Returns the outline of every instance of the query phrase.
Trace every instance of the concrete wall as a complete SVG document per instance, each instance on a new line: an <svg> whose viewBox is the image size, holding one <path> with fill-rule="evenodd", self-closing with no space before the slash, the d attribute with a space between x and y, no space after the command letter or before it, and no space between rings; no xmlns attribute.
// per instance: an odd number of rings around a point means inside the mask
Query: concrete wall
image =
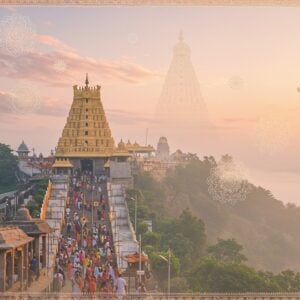
<svg viewBox="0 0 300 300"><path fill-rule="evenodd" d="M66 205L66 201L69 187L69 180L68 176L60 175L55 175L51 177L52 185L51 195L48 201L45 222L46 220L53 232L50 234L49 241L47 241L47 245L49 245L49 257L47 257L47 264L50 271L48 275L51 278L55 261L56 254L58 250L58 243L61 233L63 224Z"/></svg>
<svg viewBox="0 0 300 300"><path fill-rule="evenodd" d="M117 162L111 161L110 164L110 178L113 179L120 179L130 178L132 177L130 163L128 162Z"/></svg>

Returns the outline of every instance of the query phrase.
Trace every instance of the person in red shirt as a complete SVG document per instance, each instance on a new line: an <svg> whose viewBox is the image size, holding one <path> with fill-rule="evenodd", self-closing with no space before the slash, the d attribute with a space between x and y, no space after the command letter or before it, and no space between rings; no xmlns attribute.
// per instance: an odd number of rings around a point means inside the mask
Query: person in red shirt
<svg viewBox="0 0 300 300"><path fill-rule="evenodd" d="M94 276L90 278L89 285L89 293L94 294L96 291L96 280Z"/></svg>

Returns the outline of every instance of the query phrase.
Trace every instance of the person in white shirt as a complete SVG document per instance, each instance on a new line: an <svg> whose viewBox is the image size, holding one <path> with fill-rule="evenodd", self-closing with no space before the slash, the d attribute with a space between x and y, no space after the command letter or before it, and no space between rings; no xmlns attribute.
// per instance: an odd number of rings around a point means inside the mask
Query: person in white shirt
<svg viewBox="0 0 300 300"><path fill-rule="evenodd" d="M115 286L116 288L116 292L117 296L122 296L126 294L127 290L127 284L125 279L123 278L121 273L120 273L118 278L117 278Z"/></svg>
<svg viewBox="0 0 300 300"><path fill-rule="evenodd" d="M54 291L56 292L60 292L62 288L64 279L62 274L60 272L56 272L58 273L55 273L54 278Z"/></svg>
<svg viewBox="0 0 300 300"><path fill-rule="evenodd" d="M70 214L70 210L71 211L69 207L66 208L66 214L68 218Z"/></svg>

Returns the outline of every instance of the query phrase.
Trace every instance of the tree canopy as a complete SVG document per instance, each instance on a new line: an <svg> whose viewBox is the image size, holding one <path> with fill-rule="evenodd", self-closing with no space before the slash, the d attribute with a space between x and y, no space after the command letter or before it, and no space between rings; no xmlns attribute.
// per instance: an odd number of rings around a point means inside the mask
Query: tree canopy
<svg viewBox="0 0 300 300"><path fill-rule="evenodd" d="M208 191L208 181L212 168L216 168L217 162L213 157L204 157L203 160L194 159L167 173L166 177L159 182L152 178L150 173L140 173L135 179L134 189L128 190L128 204L132 221L134 220L134 210L135 200L130 200L130 196L137 199L137 207L138 225L147 219L153 221L153 232L145 231L142 236L142 243L144 251L149 255L151 263L153 259L152 272L158 277L162 287L166 285L165 279L166 266L159 256L171 249L173 258L178 264L172 266L171 278L182 287L181 292L193 291L210 292L284 292L300 290L300 274L294 270L300 269L299 259L300 243L298 239L300 220L300 208L294 205L285 205L274 198L271 192L261 187L252 186L251 190L244 200L231 205L214 201ZM234 159L229 156L223 156L225 160L230 162Z"/></svg>
<svg viewBox="0 0 300 300"><path fill-rule="evenodd" d="M223 240L225 239L218 239L218 243L214 245L209 246L207 250L208 254L209 254L217 259L225 262L240 263L247 260L247 258L240 252L243 250L243 246L239 244L233 239Z"/></svg>
<svg viewBox="0 0 300 300"><path fill-rule="evenodd" d="M7 145L3 144L0 143L0 192L5 192L15 188L15 187L17 180L16 173L18 170L17 158L13 153L12 149Z"/></svg>

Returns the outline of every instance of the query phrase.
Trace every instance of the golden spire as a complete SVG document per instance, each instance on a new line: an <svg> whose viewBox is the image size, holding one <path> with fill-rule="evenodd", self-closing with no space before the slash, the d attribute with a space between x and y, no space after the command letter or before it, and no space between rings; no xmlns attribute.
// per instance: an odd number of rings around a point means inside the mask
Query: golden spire
<svg viewBox="0 0 300 300"><path fill-rule="evenodd" d="M86 73L86 81L85 79L86 89L88 87L89 83L88 77L88 73Z"/></svg>

